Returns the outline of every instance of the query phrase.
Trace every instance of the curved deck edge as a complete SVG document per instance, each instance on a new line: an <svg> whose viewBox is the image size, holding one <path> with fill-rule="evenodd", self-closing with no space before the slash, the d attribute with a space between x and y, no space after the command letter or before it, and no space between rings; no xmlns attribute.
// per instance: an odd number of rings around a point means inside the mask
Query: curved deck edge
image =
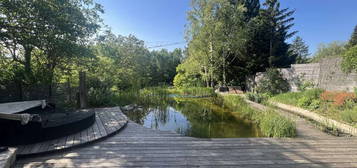
<svg viewBox="0 0 357 168"><path fill-rule="evenodd" d="M124 128L128 122L127 118L122 112L119 107L114 107L112 108L101 108L95 109L96 116L96 120L94 124L90 127L77 133L64 137L56 139L38 143L27 145L22 146L18 146L17 155L18 158L22 158L44 154L64 151L94 143L102 140L114 135Z"/></svg>

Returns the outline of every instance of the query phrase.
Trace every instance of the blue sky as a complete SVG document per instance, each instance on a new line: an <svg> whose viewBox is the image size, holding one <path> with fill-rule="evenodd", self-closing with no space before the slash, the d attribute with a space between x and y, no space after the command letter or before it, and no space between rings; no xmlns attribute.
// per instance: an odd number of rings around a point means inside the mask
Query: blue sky
<svg viewBox="0 0 357 168"><path fill-rule="evenodd" d="M170 50L176 47L184 48L184 36L186 20L186 13L190 7L190 0L95 0L104 6L105 13L103 17L105 24L111 27L115 34L127 35L132 34L145 41L148 47L162 44L181 43L181 44L165 47ZM346 41L349 39L354 27L357 23L357 0L280 0L282 7L288 7L296 10L295 17L295 25L292 29L299 31L298 35L302 37L310 47L310 53L315 53L317 46L321 43L328 43L334 41Z"/></svg>

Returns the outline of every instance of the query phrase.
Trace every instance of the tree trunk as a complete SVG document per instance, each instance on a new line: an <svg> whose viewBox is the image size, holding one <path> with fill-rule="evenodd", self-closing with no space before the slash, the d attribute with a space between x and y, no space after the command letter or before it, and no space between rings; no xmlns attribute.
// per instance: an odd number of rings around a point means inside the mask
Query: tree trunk
<svg viewBox="0 0 357 168"><path fill-rule="evenodd" d="M80 108L83 109L88 107L87 91L86 80L86 73L84 72L80 72L79 75L80 81L79 92L79 96Z"/></svg>
<svg viewBox="0 0 357 168"><path fill-rule="evenodd" d="M67 100L68 102L72 102L72 93L70 81L70 77L68 77L67 80L67 90L68 94L67 92L68 96L67 94Z"/></svg>
<svg viewBox="0 0 357 168"><path fill-rule="evenodd" d="M24 47L25 53L25 60L24 64L25 68L25 78L29 79L28 78L30 77L31 73L31 53L33 49L33 47Z"/></svg>
<svg viewBox="0 0 357 168"><path fill-rule="evenodd" d="M211 40L209 43L210 52L209 50L210 54L210 59L209 61L210 63L209 62L211 70L210 72L210 76L211 86L213 88L214 87L213 74L213 67L212 63L213 57L213 44Z"/></svg>
<svg viewBox="0 0 357 168"><path fill-rule="evenodd" d="M222 68L223 72L222 73L222 77L223 81L222 85L225 86L226 86L226 63L225 54L223 54L223 61L222 65L223 63Z"/></svg>
<svg viewBox="0 0 357 168"><path fill-rule="evenodd" d="M269 66L272 67L273 65L273 48L274 34L274 29L271 29L270 43L269 46Z"/></svg>
<svg viewBox="0 0 357 168"><path fill-rule="evenodd" d="M204 70L205 76L206 87L209 87L209 78L207 68L208 67L204 66Z"/></svg>

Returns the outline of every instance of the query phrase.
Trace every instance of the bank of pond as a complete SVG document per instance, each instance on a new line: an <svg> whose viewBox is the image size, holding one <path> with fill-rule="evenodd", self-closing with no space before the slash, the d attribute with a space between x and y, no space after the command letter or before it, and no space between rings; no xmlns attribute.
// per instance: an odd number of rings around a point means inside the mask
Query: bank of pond
<svg viewBox="0 0 357 168"><path fill-rule="evenodd" d="M135 108L123 111L132 121L149 128L167 131L173 131L186 136L205 138L230 138L263 137L292 137L296 136L296 132L295 123L289 119L284 117L273 111L262 111L254 109L247 104L242 97L235 95L215 95L212 89L206 88L173 89L166 88L147 88L136 91L122 93L117 96L116 101L121 102L120 106L131 105L135 104Z"/></svg>

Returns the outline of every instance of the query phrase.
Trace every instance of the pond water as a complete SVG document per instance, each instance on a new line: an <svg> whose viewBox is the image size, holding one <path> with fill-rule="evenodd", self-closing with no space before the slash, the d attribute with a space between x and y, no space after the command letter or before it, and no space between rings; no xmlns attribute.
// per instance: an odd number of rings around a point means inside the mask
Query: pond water
<svg viewBox="0 0 357 168"><path fill-rule="evenodd" d="M229 109L223 106L223 103L218 98L171 98L170 100L166 101L159 107L148 107L141 110L135 110L126 112L126 115L133 121L149 128L168 131L174 131L180 134L187 136L205 138L228 138L251 137L261 137L262 135L257 126L253 123L240 117L238 112L233 112Z"/></svg>

